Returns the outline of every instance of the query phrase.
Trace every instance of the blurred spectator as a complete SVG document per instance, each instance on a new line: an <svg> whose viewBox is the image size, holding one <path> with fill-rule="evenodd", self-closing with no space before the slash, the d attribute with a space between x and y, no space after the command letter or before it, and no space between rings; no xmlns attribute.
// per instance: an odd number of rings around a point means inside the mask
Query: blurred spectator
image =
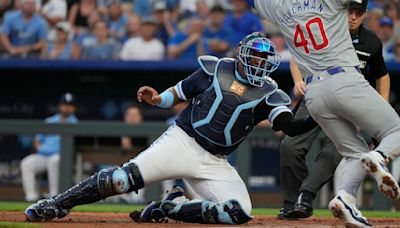
<svg viewBox="0 0 400 228"><path fill-rule="evenodd" d="M291 54L286 45L286 43L282 34L280 33L273 33L270 38L273 43L275 44L277 52L278 52L281 58L281 61L284 61L289 62L292 57Z"/></svg>
<svg viewBox="0 0 400 228"><path fill-rule="evenodd" d="M66 20L67 16L67 5L65 0L44 0L43 2L43 6L41 10L42 15L46 20L51 27L56 25L57 23L61 21Z"/></svg>
<svg viewBox="0 0 400 228"><path fill-rule="evenodd" d="M122 6L120 0L109 0L107 10L107 15L105 16L105 20L108 26L110 34L111 37L116 39L117 40L121 40L125 33L125 27L127 23L127 18L123 13Z"/></svg>
<svg viewBox="0 0 400 228"><path fill-rule="evenodd" d="M197 9L197 3L199 2L205 2L210 9L210 6L218 4L219 5L223 5L222 2L223 1L231 1L229 0L190 0L185 0L183 1L181 0L179 6L180 11L186 14L188 14L192 15L196 13Z"/></svg>
<svg viewBox="0 0 400 228"><path fill-rule="evenodd" d="M38 181L36 175L45 172L47 169L47 174L49 186L49 191L50 197L58 194L59 192L58 186L59 182L59 169L60 155L61 137L58 135L47 135L39 134L35 137L34 144L34 148L36 149L37 153L29 155L22 160L20 164L22 176L22 182L26 201L35 201L41 198L38 187L39 187ZM75 124L79 121L75 116L75 98L69 93L64 94L59 101L58 113L45 119L45 122L49 124L60 123L71 124Z"/></svg>
<svg viewBox="0 0 400 228"><path fill-rule="evenodd" d="M177 15L173 14L168 10L167 3L164 1L157 1L154 6L153 12L153 16L155 17L158 22L158 25L156 37L162 41L165 45L167 44L170 38L174 36L177 30Z"/></svg>
<svg viewBox="0 0 400 228"><path fill-rule="evenodd" d="M383 16L383 10L378 9L374 9L370 11L368 11L366 19L366 26L377 34L379 34L380 26L380 20Z"/></svg>
<svg viewBox="0 0 400 228"><path fill-rule="evenodd" d="M205 20L208 18L210 12L210 8L206 0L197 0L196 3L196 16L197 16L202 19Z"/></svg>
<svg viewBox="0 0 400 228"><path fill-rule="evenodd" d="M393 55L393 60L398 63L400 63L400 36L398 36L395 41Z"/></svg>
<svg viewBox="0 0 400 228"><path fill-rule="evenodd" d="M80 33L89 28L88 18L93 12L98 10L97 9L96 0L79 0L79 1L73 4L69 12L68 18L69 24L73 25L75 33L79 34Z"/></svg>
<svg viewBox="0 0 400 228"><path fill-rule="evenodd" d="M124 122L127 124L131 124L135 125L143 123L144 118L143 117L142 111L139 106L135 105L129 105L126 109L124 115ZM146 138L138 138L136 139L131 137L123 136L125 137L121 137L121 147L123 151L131 151L134 149L134 145L147 145Z"/></svg>
<svg viewBox="0 0 400 228"><path fill-rule="evenodd" d="M123 44L129 39L131 38L138 37L140 33L141 21L140 17L138 15L134 14L129 16L128 20L126 25L125 32L124 36L120 39L120 43Z"/></svg>
<svg viewBox="0 0 400 228"><path fill-rule="evenodd" d="M162 42L155 38L155 35L157 27L157 21L152 17L147 17L142 20L142 25L140 31L140 36L131 38L122 46L120 58L123 60L129 60L152 61L159 61L163 59L165 54L165 48Z"/></svg>
<svg viewBox="0 0 400 228"><path fill-rule="evenodd" d="M386 15L390 17L393 20L394 24L394 32L395 36L399 36L400 34L400 1L398 0L388 0L386 4L385 5L385 11Z"/></svg>
<svg viewBox="0 0 400 228"><path fill-rule="evenodd" d="M367 7L368 10L380 9L382 10L384 6L386 0L372 0L372 1L370 0Z"/></svg>
<svg viewBox="0 0 400 228"><path fill-rule="evenodd" d="M176 32L175 36L173 36L169 42L168 47L168 58L173 60L176 59L189 60L193 60L197 58L197 56L204 54L204 49L202 41L202 37L204 29L204 22L202 19L195 17L188 19L184 27L184 32Z"/></svg>
<svg viewBox="0 0 400 228"><path fill-rule="evenodd" d="M232 0L233 12L227 16L225 21L225 25L233 30L235 34L233 39L234 43L238 43L247 35L253 32L260 31L262 33L263 29L260 18L254 14L250 11L249 6L247 0Z"/></svg>
<svg viewBox="0 0 400 228"><path fill-rule="evenodd" d="M0 0L0 23L2 23L4 15L5 15L5 13L13 8L13 4L12 0Z"/></svg>
<svg viewBox="0 0 400 228"><path fill-rule="evenodd" d="M118 43L108 37L108 33L109 35L107 24L103 21L99 21L94 24L92 31L93 36L85 38L82 42L82 47L81 51L82 53L81 57L85 59L94 60L109 60L118 58L119 47Z"/></svg>
<svg viewBox="0 0 400 228"><path fill-rule="evenodd" d="M47 47L41 55L42 58L47 59L53 59L64 60L75 59L79 58L79 48L75 42L73 42L73 33L71 25L67 22L58 22L55 27L57 31L56 38L54 42L49 42Z"/></svg>
<svg viewBox="0 0 400 228"><path fill-rule="evenodd" d="M394 36L394 25L393 21L390 17L386 16L385 16L380 19L380 25L381 27L378 34L379 37L382 41L383 49L383 53L384 59L388 60L392 58L394 42L395 37Z"/></svg>
<svg viewBox="0 0 400 228"><path fill-rule="evenodd" d="M21 9L10 13L5 16L1 29L0 36L1 42L6 52L6 56L11 57L38 57L42 50L45 47L48 29L46 21L36 11L36 0L21 0Z"/></svg>
<svg viewBox="0 0 400 228"><path fill-rule="evenodd" d="M75 37L75 40L79 46L80 47L84 46L83 45L83 40L85 40L87 38L92 37L92 39L94 35L93 35L91 30L92 30L95 24L96 23L102 20L100 15L98 11L94 11L89 15L88 22L88 27L91 29L83 30L79 33L74 33Z"/></svg>
<svg viewBox="0 0 400 228"><path fill-rule="evenodd" d="M151 15L153 11L152 0L132 0L134 1L134 5L133 9L134 13L140 16L141 17L149 16Z"/></svg>
<svg viewBox="0 0 400 228"><path fill-rule="evenodd" d="M224 57L229 49L230 49L231 45L235 45L233 42L233 31L229 28L224 26L225 14L225 10L221 6L217 5L211 9L208 23L205 29L204 34L204 45L205 53L219 57Z"/></svg>

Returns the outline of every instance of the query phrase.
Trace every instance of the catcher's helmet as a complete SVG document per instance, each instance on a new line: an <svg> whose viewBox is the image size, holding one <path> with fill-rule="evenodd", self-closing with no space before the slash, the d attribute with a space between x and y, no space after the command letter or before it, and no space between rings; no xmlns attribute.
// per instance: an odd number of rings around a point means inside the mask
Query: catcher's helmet
<svg viewBox="0 0 400 228"><path fill-rule="evenodd" d="M237 56L238 59L244 66L245 73L250 84L258 87L262 87L267 79L269 74L278 68L280 61L280 55L276 51L275 45L262 33L256 32L246 36L239 44L239 48Z"/></svg>

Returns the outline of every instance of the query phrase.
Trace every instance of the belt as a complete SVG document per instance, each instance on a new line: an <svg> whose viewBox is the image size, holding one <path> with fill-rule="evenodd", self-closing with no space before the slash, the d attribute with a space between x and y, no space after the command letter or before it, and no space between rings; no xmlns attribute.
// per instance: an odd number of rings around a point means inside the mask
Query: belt
<svg viewBox="0 0 400 228"><path fill-rule="evenodd" d="M346 72L343 67L335 67L331 68L325 71L330 75L333 76L339 73L341 73ZM309 76L305 79L305 83L308 84L310 83L315 79L313 75L310 76ZM360 70L358 66L353 67L359 72L360 72ZM318 76L316 79L321 80L324 78Z"/></svg>

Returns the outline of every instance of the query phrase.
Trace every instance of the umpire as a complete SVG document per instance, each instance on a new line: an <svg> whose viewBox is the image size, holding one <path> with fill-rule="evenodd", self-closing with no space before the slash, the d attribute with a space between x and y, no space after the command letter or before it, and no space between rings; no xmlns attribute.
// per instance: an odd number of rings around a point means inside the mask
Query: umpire
<svg viewBox="0 0 400 228"><path fill-rule="evenodd" d="M324 136L321 142L322 149L318 155L309 173L305 162L305 158L312 144L322 129L318 126L313 129L303 134L293 137L286 136L282 141L280 150L281 154L280 159L281 185L283 192L284 199L283 206L278 215L278 219L291 219L306 218L311 216L313 212L312 204L316 195L323 185L333 177L336 168L341 160L341 156L337 151L334 145L327 136ZM366 16L366 11L368 0L363 0L362 3L351 2L348 9L348 14L349 28L356 52L360 61L360 69L365 77L383 98L388 102L390 89L390 77L387 71L382 52L382 43L375 33L365 28L362 24ZM295 84L294 91L295 95L304 97L305 85L295 62L291 61L291 68L292 76ZM301 118L307 116L308 114L304 101L301 101L296 114L296 118Z"/></svg>

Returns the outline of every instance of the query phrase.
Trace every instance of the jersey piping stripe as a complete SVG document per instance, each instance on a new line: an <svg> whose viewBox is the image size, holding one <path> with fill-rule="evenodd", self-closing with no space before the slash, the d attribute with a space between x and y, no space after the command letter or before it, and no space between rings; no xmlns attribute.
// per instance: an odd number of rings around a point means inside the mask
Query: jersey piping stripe
<svg viewBox="0 0 400 228"><path fill-rule="evenodd" d="M178 96L181 100L185 100L186 101L187 99L184 93L183 92L182 85L182 81L179 82L179 83L175 85L175 90Z"/></svg>
<svg viewBox="0 0 400 228"><path fill-rule="evenodd" d="M273 122L276 117L280 114L284 112L288 112L292 113L292 112L288 107L284 106L279 106L271 110L270 114L269 114L268 118L271 124L272 127L273 123Z"/></svg>
<svg viewBox="0 0 400 228"><path fill-rule="evenodd" d="M204 125L210 123L210 122L217 110L223 98L223 97L219 83L217 77L214 76L213 81L213 84L214 90L216 94L216 98L212 106L211 107L209 112L205 118L194 123L193 122L193 127L196 128ZM217 75L217 71L220 61L219 61L216 66L214 75Z"/></svg>
<svg viewBox="0 0 400 228"><path fill-rule="evenodd" d="M364 52L357 50L356 49L356 53L364 56L370 57L372 55L370 53Z"/></svg>
<svg viewBox="0 0 400 228"><path fill-rule="evenodd" d="M253 108L264 99L265 99L265 96L261 98L260 99L245 103L238 106L232 115L226 126L224 130L224 132L226 143L228 146L232 145L231 133L231 129L232 129L234 124L238 118L240 114L243 110Z"/></svg>

